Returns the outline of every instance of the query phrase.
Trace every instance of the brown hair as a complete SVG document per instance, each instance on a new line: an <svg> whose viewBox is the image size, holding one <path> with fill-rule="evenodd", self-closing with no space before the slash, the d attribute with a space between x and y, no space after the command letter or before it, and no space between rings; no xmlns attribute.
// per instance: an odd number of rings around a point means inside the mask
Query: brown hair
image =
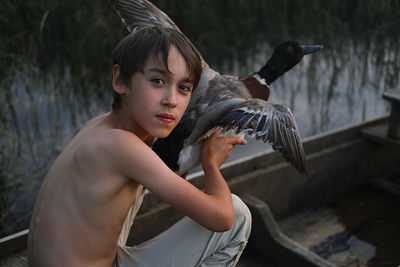
<svg viewBox="0 0 400 267"><path fill-rule="evenodd" d="M113 65L119 64L119 78L125 85L130 86L131 77L137 72L142 72L145 63L149 57L160 55L168 71L168 55L171 44L175 46L187 63L189 71L189 79L193 81L194 88L197 86L201 75L201 56L197 50L185 35L173 29L156 26L152 26L142 28L130 34L119 42L113 53ZM114 100L112 106L113 110L121 109L122 100L120 95L114 91Z"/></svg>

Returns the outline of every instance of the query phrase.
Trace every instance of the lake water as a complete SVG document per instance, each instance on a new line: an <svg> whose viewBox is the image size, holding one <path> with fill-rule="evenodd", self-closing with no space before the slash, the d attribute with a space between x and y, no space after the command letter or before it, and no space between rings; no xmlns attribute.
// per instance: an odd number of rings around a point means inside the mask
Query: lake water
<svg viewBox="0 0 400 267"><path fill-rule="evenodd" d="M389 106L381 97L384 90L398 89L400 61L399 29L400 23L400 1L296 1L205 1L201 1L201 6L195 1L160 1L153 2L164 10L188 36L198 48L212 68L223 74L245 74L258 70L271 55L274 47L284 40L295 39L304 44L316 44L325 46L322 51L305 57L301 63L271 85L270 102L285 104L291 108L303 137L358 123L385 115L389 112ZM0 82L1 125L0 178L1 235L9 234L27 227L35 198L42 180L52 162L72 136L87 120L96 115L109 110L111 94L108 60L92 63L92 47L87 47L87 58L83 57L82 63L74 65L72 60L66 64L62 59L76 54L75 50L69 51L67 46L60 50L55 46L46 62L54 60L50 68L40 68L41 58L25 60L22 56L11 65ZM121 37L125 34L117 16L106 6L97 19L100 23L117 25ZM270 147L259 142L252 142L247 146L236 150L233 158L259 152ZM84 30L70 41L70 47L84 39L86 34ZM68 43L64 35L51 35L60 43ZM91 43L102 45L101 37L92 36ZM108 58L110 54L99 54L98 58ZM79 20L79 15L71 18Z"/></svg>

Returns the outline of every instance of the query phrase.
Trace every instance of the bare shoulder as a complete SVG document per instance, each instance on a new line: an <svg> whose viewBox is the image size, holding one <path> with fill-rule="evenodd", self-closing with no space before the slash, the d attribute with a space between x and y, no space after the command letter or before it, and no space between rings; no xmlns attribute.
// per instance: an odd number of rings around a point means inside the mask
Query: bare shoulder
<svg viewBox="0 0 400 267"><path fill-rule="evenodd" d="M80 160L96 168L100 168L103 170L112 172L112 173L135 181L143 185L150 190L157 191L154 187L158 188L161 180L165 182L173 180L183 180L170 170L165 164L147 144L132 132L113 128L114 129L106 129L95 131L85 137L85 144L81 145L78 154Z"/></svg>
<svg viewBox="0 0 400 267"><path fill-rule="evenodd" d="M76 158L81 166L89 170L100 169L104 171L113 172L109 174L118 175L138 181L138 177L142 177L144 173L137 171L138 169L147 168L152 163L158 165L163 164L157 156L146 143L133 133L122 129L116 128L113 120L109 113L98 116L87 123L75 137L71 144L71 146L76 153Z"/></svg>
<svg viewBox="0 0 400 267"><path fill-rule="evenodd" d="M84 161L89 160L97 164L103 164L112 163L128 155L129 154L131 158L133 154L138 153L143 150L151 150L135 134L119 129L104 129L106 130L93 131L90 135L81 137L79 148L77 153Z"/></svg>

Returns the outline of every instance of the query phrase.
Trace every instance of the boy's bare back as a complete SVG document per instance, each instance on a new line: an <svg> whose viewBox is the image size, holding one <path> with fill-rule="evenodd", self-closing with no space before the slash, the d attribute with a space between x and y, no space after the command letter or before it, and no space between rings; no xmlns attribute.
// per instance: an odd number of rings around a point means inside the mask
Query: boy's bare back
<svg viewBox="0 0 400 267"><path fill-rule="evenodd" d="M115 246L125 218L130 207L135 199L138 184L134 181L114 172L108 163L112 160L106 150L114 142L118 142L116 138L118 134L127 135L113 128L109 114L104 114L90 121L74 138L57 159L49 171L39 194L33 216L36 220L32 222L29 237L29 242L36 241L30 252L42 254L44 257L33 257L43 262L32 263L36 266L61 266L60 263L67 263L66 266L111 266L115 257ZM133 142L142 142L132 135Z"/></svg>

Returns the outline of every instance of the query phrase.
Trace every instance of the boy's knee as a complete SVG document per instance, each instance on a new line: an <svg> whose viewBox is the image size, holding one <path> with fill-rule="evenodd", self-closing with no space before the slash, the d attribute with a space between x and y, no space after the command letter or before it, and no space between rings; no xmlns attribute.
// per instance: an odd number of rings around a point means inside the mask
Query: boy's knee
<svg viewBox="0 0 400 267"><path fill-rule="evenodd" d="M245 231L246 240L247 240L250 234L252 221L251 213L249 209L245 203L236 195L232 194L232 199L234 211L234 225L238 224L241 229Z"/></svg>
<svg viewBox="0 0 400 267"><path fill-rule="evenodd" d="M232 195L232 199L235 216L235 220L237 218L242 219L242 218L246 220L251 220L251 215L250 211L247 206L237 195L233 194Z"/></svg>

